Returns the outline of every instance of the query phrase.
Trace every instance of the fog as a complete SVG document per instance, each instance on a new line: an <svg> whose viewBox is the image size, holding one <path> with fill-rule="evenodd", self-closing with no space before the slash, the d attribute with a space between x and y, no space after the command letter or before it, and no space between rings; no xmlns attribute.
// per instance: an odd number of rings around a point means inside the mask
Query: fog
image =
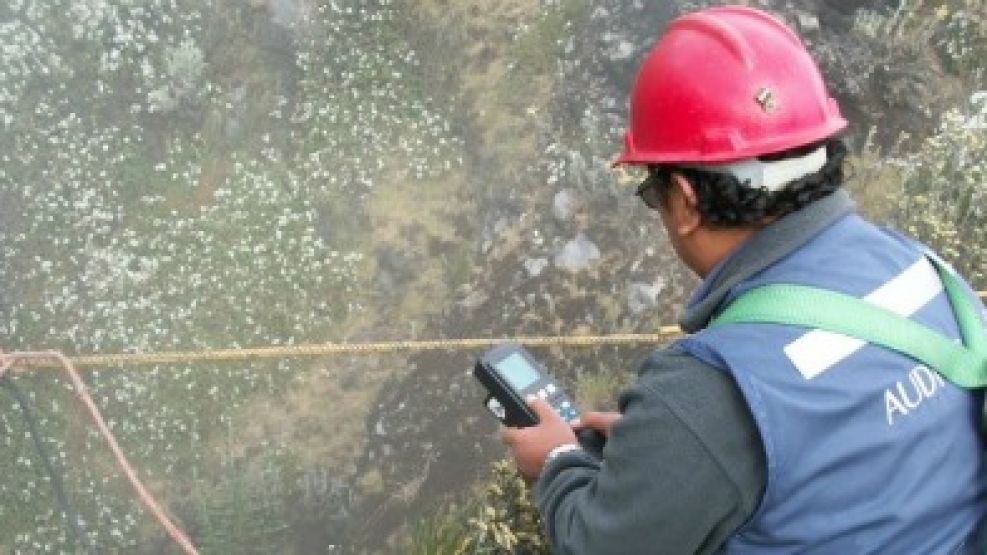
<svg viewBox="0 0 987 555"><path fill-rule="evenodd" d="M609 167L622 142L629 91L637 65L671 16L708 3L599 0L326 0L6 0L0 17L0 350L56 349L70 356L475 337L643 333L674 323L697 280L676 259L655 216L633 196L636 175ZM82 375L138 473L202 553L403 553L421 520L468 499L504 452L470 371L479 350L450 350L166 364L85 366ZM853 125L846 135L863 175L881 187L850 183L869 214L939 241L891 192L922 164L913 157L948 121L981 137L987 28L980 2L950 1L937 8L908 2L756 2L780 15L805 37ZM29 415L9 389L0 394L0 552L179 552L136 499L64 378L52 369L30 369L10 378L28 401ZM655 344L534 350L585 406L606 407ZM59 500L30 428L32 421L66 498ZM962 212L978 223L982 179ZM983 249L956 253L982 270ZM74 530L64 513L80 517Z"/></svg>

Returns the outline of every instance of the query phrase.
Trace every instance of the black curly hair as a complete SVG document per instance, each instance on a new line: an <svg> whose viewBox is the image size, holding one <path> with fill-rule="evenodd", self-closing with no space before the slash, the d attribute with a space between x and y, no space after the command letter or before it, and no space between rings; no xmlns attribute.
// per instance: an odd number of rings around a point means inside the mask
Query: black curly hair
<svg viewBox="0 0 987 555"><path fill-rule="evenodd" d="M824 145L827 153L827 161L819 171L788 183L783 189L772 192L764 188L752 189L731 175L692 168L686 168L672 164L650 165L648 180L640 187L655 186L662 203L667 202L672 173L679 173L688 179L696 193L700 215L705 224L716 227L742 227L760 224L798 210L815 201L828 195L842 186L844 178L844 161L848 150L841 139L831 138L824 141L785 151L758 157L763 161L774 161L806 155Z"/></svg>

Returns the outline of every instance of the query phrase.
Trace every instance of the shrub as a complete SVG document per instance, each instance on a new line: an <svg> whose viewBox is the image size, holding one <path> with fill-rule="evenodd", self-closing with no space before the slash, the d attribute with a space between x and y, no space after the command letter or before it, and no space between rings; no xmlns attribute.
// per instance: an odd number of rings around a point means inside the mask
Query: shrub
<svg viewBox="0 0 987 555"><path fill-rule="evenodd" d="M918 151L901 159L903 169L903 184L898 203L899 212L895 223L907 233L927 243L979 288L987 287L987 246L983 242L983 230L987 225L987 212L984 207L987 197L987 160L983 157L987 148L987 91L980 91L971 95L969 108L965 110L950 110L943 115L938 131L923 142Z"/></svg>
<svg viewBox="0 0 987 555"><path fill-rule="evenodd" d="M420 527L413 538L412 552L432 555L495 554L547 555L551 552L542 530L539 514L530 500L529 487L517 473L512 462L508 460L501 460L494 464L487 484L476 502L435 516Z"/></svg>

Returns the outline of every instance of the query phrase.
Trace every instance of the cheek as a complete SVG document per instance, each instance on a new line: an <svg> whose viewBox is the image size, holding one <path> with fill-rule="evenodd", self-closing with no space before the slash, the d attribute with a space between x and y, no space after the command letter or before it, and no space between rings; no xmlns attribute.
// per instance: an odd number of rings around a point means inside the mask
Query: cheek
<svg viewBox="0 0 987 555"><path fill-rule="evenodd" d="M681 239L675 230L670 214L664 208L659 211L662 226L666 233L668 240L677 256L684 261L684 253Z"/></svg>
<svg viewBox="0 0 987 555"><path fill-rule="evenodd" d="M670 241L674 244L675 240L675 235L673 231L673 227L670 215L666 209L661 208L658 212L661 225Z"/></svg>

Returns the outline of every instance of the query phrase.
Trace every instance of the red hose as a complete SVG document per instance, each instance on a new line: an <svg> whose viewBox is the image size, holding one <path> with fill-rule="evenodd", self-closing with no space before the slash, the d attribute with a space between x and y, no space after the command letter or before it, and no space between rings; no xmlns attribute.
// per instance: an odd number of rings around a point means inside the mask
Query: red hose
<svg viewBox="0 0 987 555"><path fill-rule="evenodd" d="M18 360L33 359L57 360L62 366L72 383L76 394L85 406L116 459L118 466L122 469L134 491L143 504L147 507L174 541L189 555L198 555L198 552L185 533L172 522L150 493L145 488L139 479L136 472L129 463L111 431L105 422L98 408L92 399L84 382L69 359L59 352L17 352L5 354L0 353L0 377L9 371Z"/></svg>

